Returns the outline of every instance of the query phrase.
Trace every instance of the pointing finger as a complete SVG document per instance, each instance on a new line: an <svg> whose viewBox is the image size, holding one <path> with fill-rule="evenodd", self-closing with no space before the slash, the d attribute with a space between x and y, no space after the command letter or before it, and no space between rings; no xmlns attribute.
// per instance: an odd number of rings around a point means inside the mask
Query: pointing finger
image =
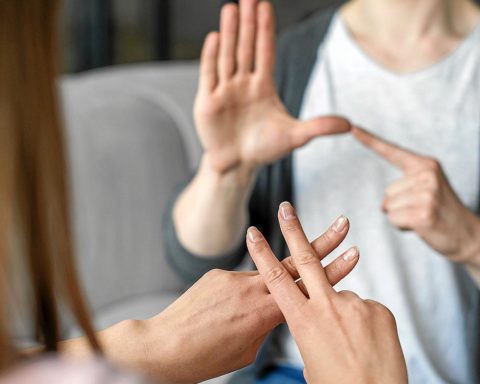
<svg viewBox="0 0 480 384"><path fill-rule="evenodd" d="M376 136L359 127L354 127L352 130L354 137L364 145L372 150L397 167L405 172L409 172L418 168L422 165L425 158L413 152L400 147Z"/></svg>

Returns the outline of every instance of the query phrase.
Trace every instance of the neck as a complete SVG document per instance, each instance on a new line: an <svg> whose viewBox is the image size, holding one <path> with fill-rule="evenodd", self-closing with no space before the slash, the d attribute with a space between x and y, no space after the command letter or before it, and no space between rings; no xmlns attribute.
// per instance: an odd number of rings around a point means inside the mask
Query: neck
<svg viewBox="0 0 480 384"><path fill-rule="evenodd" d="M476 7L467 0L353 0L344 6L344 14L352 28L362 35L383 36L384 39L392 39L398 43L418 40L425 37L434 36L448 36L460 37L469 33L471 29L471 20L464 20L471 16L470 7Z"/></svg>

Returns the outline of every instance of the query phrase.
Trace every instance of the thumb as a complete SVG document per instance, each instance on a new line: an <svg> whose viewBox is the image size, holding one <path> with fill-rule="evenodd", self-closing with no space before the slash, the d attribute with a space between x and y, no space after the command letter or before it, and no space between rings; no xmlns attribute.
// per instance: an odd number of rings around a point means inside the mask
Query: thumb
<svg viewBox="0 0 480 384"><path fill-rule="evenodd" d="M345 118L337 116L326 116L312 119L305 121L298 121L294 128L290 131L292 144L294 148L301 147L316 137L340 134L351 132L352 124Z"/></svg>

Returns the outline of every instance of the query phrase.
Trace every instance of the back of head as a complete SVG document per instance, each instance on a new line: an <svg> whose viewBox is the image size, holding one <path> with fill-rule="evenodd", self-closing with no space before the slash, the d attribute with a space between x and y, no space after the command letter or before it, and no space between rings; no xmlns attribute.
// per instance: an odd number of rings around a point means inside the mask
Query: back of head
<svg viewBox="0 0 480 384"><path fill-rule="evenodd" d="M56 351L59 338L59 303L69 306L74 316L86 333L93 347L98 349L87 309L80 290L73 262L73 252L68 205L65 152L55 81L57 74L57 18L60 2L56 0L0 0L0 369L5 368L18 356L12 341L8 308L12 306L12 280L11 265L19 260L25 265L28 278L21 282L28 291L33 303L33 322L36 326L37 339L46 351Z"/></svg>

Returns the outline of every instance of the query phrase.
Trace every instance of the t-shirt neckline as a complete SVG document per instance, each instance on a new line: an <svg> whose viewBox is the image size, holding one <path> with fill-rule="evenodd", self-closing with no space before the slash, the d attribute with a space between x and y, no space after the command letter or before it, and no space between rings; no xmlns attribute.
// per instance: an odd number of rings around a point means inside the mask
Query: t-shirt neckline
<svg viewBox="0 0 480 384"><path fill-rule="evenodd" d="M410 72L398 72L387 67L375 59L363 49L353 36L350 31L339 9L332 20L332 25L333 29L336 29L350 46L354 52L361 60L385 75L392 78L399 79L404 79L428 76L441 69L452 61L466 49L468 48L480 32L480 22L478 22L471 32L452 50L447 54L440 58L436 61L429 65Z"/></svg>

